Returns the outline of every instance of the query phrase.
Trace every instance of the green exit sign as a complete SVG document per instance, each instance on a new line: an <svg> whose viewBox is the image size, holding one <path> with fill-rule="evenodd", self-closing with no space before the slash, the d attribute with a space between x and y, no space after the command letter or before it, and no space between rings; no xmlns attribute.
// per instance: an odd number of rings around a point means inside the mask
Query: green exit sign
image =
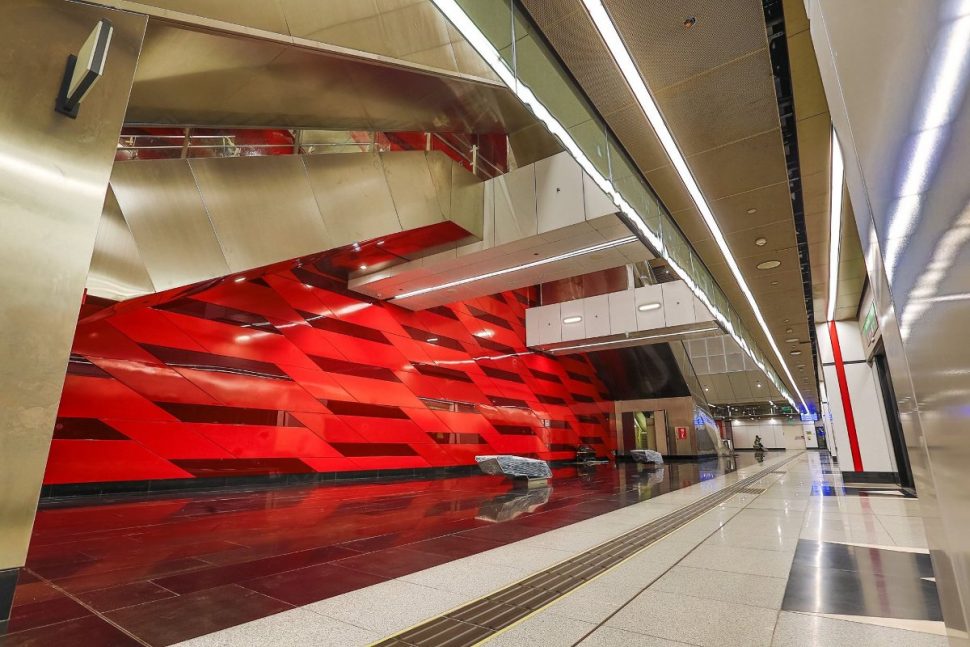
<svg viewBox="0 0 970 647"><path fill-rule="evenodd" d="M790 406L784 405L780 407L781 413L787 414L794 413L794 409Z"/></svg>

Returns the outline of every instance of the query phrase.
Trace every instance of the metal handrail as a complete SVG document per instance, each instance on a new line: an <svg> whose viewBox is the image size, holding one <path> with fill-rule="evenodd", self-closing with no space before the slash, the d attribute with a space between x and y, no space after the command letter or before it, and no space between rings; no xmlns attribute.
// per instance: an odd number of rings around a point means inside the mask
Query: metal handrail
<svg viewBox="0 0 970 647"><path fill-rule="evenodd" d="M344 148L361 152L377 152L390 150L390 144L378 141L384 134L378 131L368 132L369 142L350 138L346 141L307 143L303 134L311 131L303 129L290 130L293 136L292 145L285 143L237 143L234 134L195 134L192 128L185 128L181 134L128 134L122 133L116 149L123 153L136 153L140 151L178 151L181 158L193 157L192 153L202 151L222 152L227 157L240 155L243 150L252 152L273 149L279 151L290 145L290 154L323 154ZM444 146L470 167L473 173L478 175L480 171L488 178L503 174L507 171L480 154L479 147L473 143L465 148L438 133L425 132L426 150L432 150L432 141ZM138 142L148 140L143 145Z"/></svg>

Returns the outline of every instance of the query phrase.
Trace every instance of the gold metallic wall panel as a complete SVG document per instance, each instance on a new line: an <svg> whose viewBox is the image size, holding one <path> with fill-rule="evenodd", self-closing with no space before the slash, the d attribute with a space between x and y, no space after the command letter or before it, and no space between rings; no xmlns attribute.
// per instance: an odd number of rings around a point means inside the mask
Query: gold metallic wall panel
<svg viewBox="0 0 970 647"><path fill-rule="evenodd" d="M485 232L484 216L485 186L477 177L469 173L462 167L456 164L450 164L451 188L449 209L447 212L448 218L470 233L473 237L480 240L484 238Z"/></svg>
<svg viewBox="0 0 970 647"><path fill-rule="evenodd" d="M155 291L138 249L113 192L109 187L96 239L86 286L90 294L101 297L119 301Z"/></svg>
<svg viewBox="0 0 970 647"><path fill-rule="evenodd" d="M0 434L0 569L23 565L42 481L74 331L135 66L144 33L145 17L61 0L6 0L0 4L0 42L6 55L0 58L0 196L0 331L0 408L4 416ZM115 27L103 77L83 102L77 120L55 113L53 107L68 55L78 50L100 18L108 18Z"/></svg>
<svg viewBox="0 0 970 647"><path fill-rule="evenodd" d="M450 203L451 181L450 167L441 164L431 165L423 152L416 151L399 154L389 154L381 156L384 174L396 209L400 225L404 229L413 229L420 223L426 223L429 217L438 220L443 219ZM440 162L445 157L442 153L438 153Z"/></svg>
<svg viewBox="0 0 970 647"><path fill-rule="evenodd" d="M149 15L154 20L161 20L193 29L254 37L287 45L292 45L397 67L423 69L430 72L470 78L492 83L500 81L476 52L465 47L459 56L456 45L462 41L430 0L329 0L324 4L317 0L140 0L95 0L100 4Z"/></svg>
<svg viewBox="0 0 970 647"><path fill-rule="evenodd" d="M255 38L192 30L173 24L152 20L149 25L145 48L139 64L127 119L129 123L292 127L349 130L483 132L513 132L537 122L505 87L354 59Z"/></svg>
<svg viewBox="0 0 970 647"><path fill-rule="evenodd" d="M820 114L828 112L828 106L819 74L810 33L807 29L792 35L790 18L786 7L786 23L788 38L789 58L791 65L792 88L795 101L795 110L796 118L800 120Z"/></svg>
<svg viewBox="0 0 970 647"><path fill-rule="evenodd" d="M247 0L175 0L137 0L142 4L165 10L185 13L202 18L218 20L237 25L283 34L287 33L287 23L277 0Z"/></svg>
<svg viewBox="0 0 970 647"><path fill-rule="evenodd" d="M111 179L111 185L156 290L160 291L227 274L230 272L187 160L122 161L115 164Z"/></svg>
<svg viewBox="0 0 970 647"><path fill-rule="evenodd" d="M327 155L309 155L302 158L312 191L332 245L339 246L374 238L401 230L401 226L390 191L384 178L383 165L378 154L331 154Z"/></svg>
<svg viewBox="0 0 970 647"><path fill-rule="evenodd" d="M297 156L269 156L214 159L192 159L190 164L211 221L231 272L238 272L322 251L332 247L316 204L301 158Z"/></svg>
<svg viewBox="0 0 970 647"><path fill-rule="evenodd" d="M350 153L323 155L135 161L116 163L111 182L123 214L152 281L139 294L172 288L411 229L452 220L471 234L466 241L450 242L450 248L483 236L484 196L482 181L440 152L411 151L386 153ZM98 294L104 283L94 282L89 285ZM416 259L429 251L415 253ZM115 216L107 210L104 218Z"/></svg>

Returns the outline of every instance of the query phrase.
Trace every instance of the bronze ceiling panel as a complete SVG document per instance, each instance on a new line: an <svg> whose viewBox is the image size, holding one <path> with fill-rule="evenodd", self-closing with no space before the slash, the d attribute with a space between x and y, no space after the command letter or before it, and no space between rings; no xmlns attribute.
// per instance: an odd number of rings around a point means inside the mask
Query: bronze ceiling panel
<svg viewBox="0 0 970 647"><path fill-rule="evenodd" d="M774 130L737 142L688 157L687 161L707 200L716 200L787 180L786 162L782 145L780 129ZM786 205L773 205L776 210L782 211ZM791 209L790 200L787 205L790 218Z"/></svg>
<svg viewBox="0 0 970 647"><path fill-rule="evenodd" d="M753 136L780 127L772 73L766 51L762 49L654 93L655 98L670 129L677 134L678 145L686 157ZM738 105L744 105L744 111L737 110Z"/></svg>
<svg viewBox="0 0 970 647"><path fill-rule="evenodd" d="M606 0L606 5L679 144L738 262L779 347L787 337L809 338L785 156L778 117L762 4L756 0L706 0L690 5L689 14L698 18L691 30L682 26L688 10L675 3L647 3L637 0ZM578 0L571 10L565 1L546 13L540 0L524 0L540 27L698 252L767 357L770 346L692 201L627 87ZM827 224L828 116L823 115L805 125L799 136L804 176L811 175L806 185L805 210L817 212ZM793 69L798 116L813 117L825 106L818 79ZM808 27L803 13L793 10L788 36L796 37ZM775 270L756 270L757 262L778 258L783 264ZM814 59L810 42L799 36L792 50L807 53ZM826 229L807 219L809 229L825 236ZM807 400L814 400L814 384L803 390ZM754 246L754 239L764 236L768 242L764 247ZM811 365L811 352L802 357Z"/></svg>
<svg viewBox="0 0 970 647"><path fill-rule="evenodd" d="M666 87L727 63L767 45L761 3L755 0L698 0L686 8L680 2L644 2L640 0L606 0L604 3L622 32L632 56L655 93ZM684 20L689 16L695 16L698 22L690 29L684 29Z"/></svg>
<svg viewBox="0 0 970 647"><path fill-rule="evenodd" d="M624 148L641 172L645 174L664 167L669 168L669 160L656 135L647 123L642 110L637 104L629 104L625 107L613 112L604 114L604 118L611 130L619 137ZM639 132L639 136L628 142L629 137L624 136L632 132ZM668 205L668 211L672 208Z"/></svg>
<svg viewBox="0 0 970 647"><path fill-rule="evenodd" d="M795 248L796 243L794 234L790 222L782 220L762 226L747 230L725 235L727 243L733 254L738 261L770 252ZM703 258L710 258L714 260L720 260L720 251L713 239L708 238L700 241L692 241L692 245ZM767 242L762 246L757 245L755 241L763 237Z"/></svg>

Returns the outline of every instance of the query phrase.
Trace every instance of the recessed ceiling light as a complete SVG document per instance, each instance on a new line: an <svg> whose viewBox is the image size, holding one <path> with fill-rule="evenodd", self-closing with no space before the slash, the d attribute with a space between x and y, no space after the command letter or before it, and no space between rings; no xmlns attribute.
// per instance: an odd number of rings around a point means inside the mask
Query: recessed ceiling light
<svg viewBox="0 0 970 647"><path fill-rule="evenodd" d="M785 332L788 334L791 334L793 331L793 329L791 328L787 328Z"/></svg>
<svg viewBox="0 0 970 647"><path fill-rule="evenodd" d="M748 214L753 214L757 212L757 209L755 208L750 208L745 212Z"/></svg>
<svg viewBox="0 0 970 647"><path fill-rule="evenodd" d="M770 282L771 287L772 286L778 286L780 281L774 280Z"/></svg>
<svg viewBox="0 0 970 647"><path fill-rule="evenodd" d="M773 259L758 264L756 269L763 270L773 269L780 266L782 262Z"/></svg>
<svg viewBox="0 0 970 647"><path fill-rule="evenodd" d="M379 246L381 246L385 244L385 242L384 240L380 240L375 243Z"/></svg>
<svg viewBox="0 0 970 647"><path fill-rule="evenodd" d="M783 323L790 323L790 319L787 319L787 318L783 320Z"/></svg>
<svg viewBox="0 0 970 647"><path fill-rule="evenodd" d="M578 323L582 321L583 317L578 315L570 316L563 319L563 324L571 324Z"/></svg>
<svg viewBox="0 0 970 647"><path fill-rule="evenodd" d="M763 237L760 237L755 239L754 244L759 247L762 246L766 245L767 241L767 239Z"/></svg>
<svg viewBox="0 0 970 647"><path fill-rule="evenodd" d="M709 391L709 387L704 387L705 392L706 391Z"/></svg>
<svg viewBox="0 0 970 647"><path fill-rule="evenodd" d="M762 388L762 384L760 382L758 383L757 384L757 388Z"/></svg>
<svg viewBox="0 0 970 647"><path fill-rule="evenodd" d="M655 310L660 308L661 304L657 302L648 303L642 304L637 307L637 311L644 312Z"/></svg>
<svg viewBox="0 0 970 647"><path fill-rule="evenodd" d="M363 264L359 266L360 271L361 270L365 270L367 269L367 265L365 264Z"/></svg>
<svg viewBox="0 0 970 647"><path fill-rule="evenodd" d="M789 338L785 339L786 344L787 343L798 343L798 338Z"/></svg>
<svg viewBox="0 0 970 647"><path fill-rule="evenodd" d="M801 354L801 351L796 349L797 350L794 350L790 351L790 355L796 356Z"/></svg>
<svg viewBox="0 0 970 647"><path fill-rule="evenodd" d="M425 340L429 343L434 343L438 341L438 338L436 337L432 337Z"/></svg>

